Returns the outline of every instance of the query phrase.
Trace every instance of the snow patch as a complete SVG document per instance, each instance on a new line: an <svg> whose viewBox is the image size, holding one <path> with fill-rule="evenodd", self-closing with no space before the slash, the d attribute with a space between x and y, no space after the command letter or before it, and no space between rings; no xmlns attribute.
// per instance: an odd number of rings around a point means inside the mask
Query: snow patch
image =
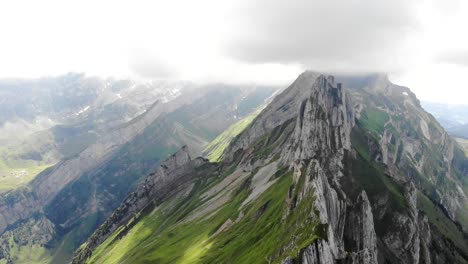
<svg viewBox="0 0 468 264"><path fill-rule="evenodd" d="M88 109L89 111L90 106L87 106L74 114L77 116L78 116L83 113L87 111Z"/></svg>
<svg viewBox="0 0 468 264"><path fill-rule="evenodd" d="M406 92L401 93L406 96L410 95Z"/></svg>

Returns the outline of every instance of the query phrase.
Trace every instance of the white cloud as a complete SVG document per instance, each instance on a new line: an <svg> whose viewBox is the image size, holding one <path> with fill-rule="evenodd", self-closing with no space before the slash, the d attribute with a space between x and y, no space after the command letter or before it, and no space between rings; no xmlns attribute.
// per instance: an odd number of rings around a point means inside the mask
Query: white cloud
<svg viewBox="0 0 468 264"><path fill-rule="evenodd" d="M468 36L464 33L468 24L468 5L467 1L417 0L402 1L366 0L293 0L289 1L269 0L226 0L118 1L16 0L0 2L0 77L32 77L61 74L72 71L120 77L182 79L203 82L219 82L240 83L249 82L285 84L306 68L324 71L358 72L373 71L390 72L392 80L412 88L420 98L438 101L457 102L468 97L461 78L468 75L465 50L468 45ZM438 96L442 88L445 96Z"/></svg>
<svg viewBox="0 0 468 264"><path fill-rule="evenodd" d="M280 0L261 0L259 1L248 1L237 10L235 17L241 18L232 38L229 43L229 51L237 58L251 62L267 62L300 63L309 68L315 68L325 71L353 72L358 71L382 71L397 70L401 68L407 55L411 51L409 43L418 32L419 22L415 17L416 6L421 1L411 0L397 0L393 1L377 0L344 1L340 0L319 0L315 1L305 0L284 1Z"/></svg>

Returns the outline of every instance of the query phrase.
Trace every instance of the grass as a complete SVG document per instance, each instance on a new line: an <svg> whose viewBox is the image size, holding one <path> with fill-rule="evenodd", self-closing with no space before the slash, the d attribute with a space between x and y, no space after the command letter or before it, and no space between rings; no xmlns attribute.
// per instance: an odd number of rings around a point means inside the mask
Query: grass
<svg viewBox="0 0 468 264"><path fill-rule="evenodd" d="M321 226L317 219L310 218L310 213L314 210L312 205L314 199L311 193L295 208L295 210L284 219L283 218L287 209L286 198L292 182L292 173L287 173L280 177L279 180L258 199L247 208L244 218L238 223L220 235L214 238L212 248L202 260L201 263L224 263L228 262L239 263L265 263L267 259L275 262L279 262L287 256L296 257L300 250L319 238ZM278 252L282 249L285 251L281 254ZM262 212L260 216L258 212Z"/></svg>
<svg viewBox="0 0 468 264"><path fill-rule="evenodd" d="M365 161L370 161L371 158L368 144L368 139L364 132L357 126L352 130L351 137L352 145ZM360 125L360 123L357 124Z"/></svg>
<svg viewBox="0 0 468 264"><path fill-rule="evenodd" d="M166 202L157 210L139 219L131 229L125 231L126 227L122 227L118 230L94 251L88 263L265 263L269 260L278 263L287 256L295 257L300 250L322 236L324 228L319 222L317 217L310 217L311 211L315 212L313 208L313 197L312 193L304 197L303 201L286 217L288 193L292 183L292 173L284 171L274 184L257 199L241 209L244 215L241 220L226 230L214 236L217 231L228 219L234 221L239 218L241 204L248 197L250 190L242 188L237 191L230 201L208 219L197 219L190 222L180 221L192 211L200 205L199 195L205 187L200 183L189 197L185 199L176 198L175 206L171 206L171 202ZM123 237L118 238L119 232L127 232Z"/></svg>
<svg viewBox="0 0 468 264"><path fill-rule="evenodd" d="M358 159L351 158L351 164L352 174L357 180L356 186L351 186L356 190L355 195L357 195L363 188L370 197L376 197L385 193L389 194L388 206L397 211L405 211L407 207L406 206L403 187L398 184L390 178L385 175L382 168L371 162L364 161L363 159L357 158Z"/></svg>
<svg viewBox="0 0 468 264"><path fill-rule="evenodd" d="M371 108L364 111L359 121L363 124L363 126L369 130L369 131L375 135L378 135L378 139L385 129L385 125L389 118L388 114L386 112L379 110L375 108Z"/></svg>
<svg viewBox="0 0 468 264"><path fill-rule="evenodd" d="M53 141L53 137L49 131L41 131L36 133L27 140L19 141L12 145L8 145L0 146L0 193L15 189L26 184L36 177L38 174L54 164L55 160L51 159L40 161L36 160L41 152L43 147L47 145L54 145Z"/></svg>
<svg viewBox="0 0 468 264"><path fill-rule="evenodd" d="M251 124L254 119L256 118L263 108L259 108L250 114L246 117L231 126L221 134L217 137L205 148L203 152L206 153L207 158L212 162L218 162L231 141L234 138L244 130L247 126Z"/></svg>

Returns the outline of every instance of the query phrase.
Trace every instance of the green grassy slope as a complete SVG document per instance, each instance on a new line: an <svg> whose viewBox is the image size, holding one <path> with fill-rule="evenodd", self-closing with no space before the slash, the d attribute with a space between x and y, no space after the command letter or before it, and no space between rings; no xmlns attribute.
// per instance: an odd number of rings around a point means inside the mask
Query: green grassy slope
<svg viewBox="0 0 468 264"><path fill-rule="evenodd" d="M231 184L220 190L214 187L221 181L232 174L236 164L218 164L219 168L214 175L206 174L206 178L196 180L195 186L187 197L174 197L166 201L151 212L142 212L118 229L97 248L93 252L88 263L262 263L266 262L279 263L287 257L296 257L301 250L319 238L326 238L325 232L326 226L321 224L313 206L314 196L312 191L303 192L305 178L305 174L298 179L298 183L293 183L292 171L281 167L269 178L270 186L257 198L243 205L245 201L253 191L252 180L257 170L252 171L245 179ZM204 204L208 198L202 195L209 190L217 190L209 196L228 200L221 207L198 218L191 218L192 213L202 210ZM265 148L258 148L266 139L264 138L252 145L252 155L259 158L262 154ZM299 192L306 193L292 211L287 202L292 197L297 197ZM232 192L224 193L220 198L216 195L223 192L227 188L232 188ZM275 129L270 136L275 139ZM272 139L271 144L276 143Z"/></svg>
<svg viewBox="0 0 468 264"><path fill-rule="evenodd" d="M39 162L32 160L19 159L5 158L0 157L0 193L15 189L21 186L25 185L33 179L40 173L54 164L50 164Z"/></svg>
<svg viewBox="0 0 468 264"><path fill-rule="evenodd" d="M258 109L236 123L232 125L209 144L206 147L203 151L208 159L212 162L218 162L221 158L224 151L228 146L232 139L241 133L255 118L262 111L263 107L258 108Z"/></svg>
<svg viewBox="0 0 468 264"><path fill-rule="evenodd" d="M301 248L308 245L323 234L323 227L319 222L308 217L312 209L313 196L304 197L304 201L293 213L284 218L287 207L285 203L292 180L292 173L288 172L279 176L275 183L255 201L240 209L241 204L248 196L250 191L241 185L227 204L208 217L186 222L184 217L197 208L200 204L200 196L207 187L206 183L199 182L196 188L187 199L166 202L156 210L137 219L137 223L128 231L123 227L118 230L94 251L89 263L121 263L129 261L136 263L261 263L268 259L275 260L276 263L287 256L296 256ZM228 219L237 223L225 231L216 233L219 229ZM297 246L287 248L292 240ZM279 252L284 247L285 251Z"/></svg>
<svg viewBox="0 0 468 264"><path fill-rule="evenodd" d="M367 129L375 135L381 135L385 129L385 125L389 118L388 114L381 110L377 109L368 109L368 110L364 112L360 120Z"/></svg>

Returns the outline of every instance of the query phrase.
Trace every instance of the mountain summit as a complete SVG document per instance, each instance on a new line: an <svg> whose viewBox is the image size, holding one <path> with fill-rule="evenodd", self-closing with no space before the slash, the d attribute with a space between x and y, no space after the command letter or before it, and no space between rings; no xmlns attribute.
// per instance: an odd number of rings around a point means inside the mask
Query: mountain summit
<svg viewBox="0 0 468 264"><path fill-rule="evenodd" d="M163 163L155 173L151 173L74 255L73 263L296 263L466 263L468 259L468 245L465 231L468 226L467 193L468 163L464 153L432 117L421 108L418 100L408 88L395 85L381 75L357 76L335 76L306 71L288 88L278 95L238 136L234 137L225 150L219 163L211 163L202 158L191 159L184 148Z"/></svg>

